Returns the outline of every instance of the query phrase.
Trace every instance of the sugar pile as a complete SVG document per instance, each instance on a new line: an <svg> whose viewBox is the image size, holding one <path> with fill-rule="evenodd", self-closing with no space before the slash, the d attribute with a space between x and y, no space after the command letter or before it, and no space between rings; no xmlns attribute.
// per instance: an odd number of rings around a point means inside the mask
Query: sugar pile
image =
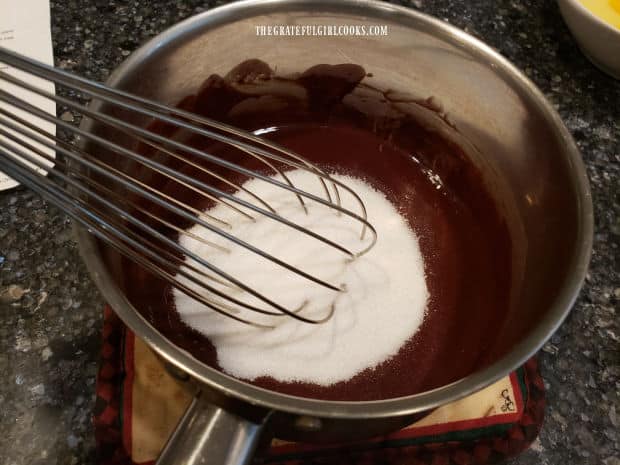
<svg viewBox="0 0 620 465"><path fill-rule="evenodd" d="M292 318L263 315L240 308L238 315L276 327L268 329L245 325L217 313L201 305L178 290L174 290L175 306L184 322L209 338L216 348L219 366L234 377L251 380L265 375L280 381L301 381L325 386L345 380L394 356L408 339L416 332L423 320L428 297L422 257L416 236L386 197L359 179L338 175L335 178L352 188L364 201L370 221L378 231L378 242L367 254L353 261L341 252L264 216L256 215L256 222L252 222L222 205L210 209L209 214L229 222L233 226L228 232L330 283L344 286L345 292L336 292L311 282L219 237L199 226L190 227L191 233L228 247L229 253L219 251L185 235L180 240L181 244L278 303L293 310L305 304L301 315L320 319L334 304L336 312L328 322L316 325L300 322ZM294 195L263 181L252 179L243 186L264 198L285 218L308 228L353 251L362 250L370 241L370 234L360 241L360 224L312 201L307 201L309 211L306 215ZM322 191L315 175L301 170L286 173L297 187L319 195ZM266 304L244 293L226 288L227 293L248 303L268 308ZM353 198L342 191L342 205L356 212L360 211ZM251 201L246 193L238 191L236 196Z"/></svg>

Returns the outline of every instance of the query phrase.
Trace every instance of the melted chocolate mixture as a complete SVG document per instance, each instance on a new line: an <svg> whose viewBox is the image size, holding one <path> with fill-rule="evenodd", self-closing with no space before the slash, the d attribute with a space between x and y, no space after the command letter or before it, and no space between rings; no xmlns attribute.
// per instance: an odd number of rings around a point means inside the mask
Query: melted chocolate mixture
<svg viewBox="0 0 620 465"><path fill-rule="evenodd" d="M417 234L424 259L430 298L425 322L394 358L347 381L326 387L302 383L284 383L268 378L252 380L255 385L293 395L323 399L353 401L383 399L409 395L444 385L469 374L492 359L490 350L501 328L509 303L511 268L511 242L507 226L498 212L491 194L485 190L480 173L461 148L393 106L386 96L360 84L365 75L364 70L357 65L317 66L292 79L277 78L266 64L252 59L240 65L224 77L210 76L197 94L186 97L178 107L249 130L273 128L263 135L289 148L329 171L346 173L363 179L385 193ZM148 320L173 342L207 364L219 369L214 347L207 339L181 322L171 298L170 288L136 265L106 251L109 263L116 271L129 298ZM152 123L150 129L253 168L263 168L234 149L203 138L191 136L160 123ZM209 202L184 187L161 178L151 177L147 180L170 194L199 208L210 208ZM140 152L174 165L173 160L149 147L139 146ZM192 168L185 172L213 184L213 179ZM228 177L243 182L241 177L223 169L215 168ZM176 218L175 222L184 228L190 226ZM400 324L385 319L382 324Z"/></svg>

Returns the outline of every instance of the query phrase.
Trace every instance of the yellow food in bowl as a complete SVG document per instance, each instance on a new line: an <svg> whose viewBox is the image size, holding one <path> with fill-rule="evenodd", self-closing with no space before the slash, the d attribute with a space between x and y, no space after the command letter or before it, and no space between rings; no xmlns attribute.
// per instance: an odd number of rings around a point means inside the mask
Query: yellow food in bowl
<svg viewBox="0 0 620 465"><path fill-rule="evenodd" d="M580 0L583 5L596 16L605 22L619 29L620 29L620 0Z"/></svg>

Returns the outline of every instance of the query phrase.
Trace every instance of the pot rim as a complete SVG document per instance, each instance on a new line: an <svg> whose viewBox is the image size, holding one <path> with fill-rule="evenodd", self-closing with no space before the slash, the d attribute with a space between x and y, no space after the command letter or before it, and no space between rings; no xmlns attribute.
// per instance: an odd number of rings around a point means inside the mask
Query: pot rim
<svg viewBox="0 0 620 465"><path fill-rule="evenodd" d="M581 156L570 134L557 113L534 84L506 59L483 42L448 24L412 9L370 0L242 0L201 13L178 23L150 40L127 58L111 75L106 83L113 88L154 50L180 37L206 31L240 19L268 13L299 10L345 14L349 12L417 27L480 57L509 83L519 88L529 97L563 143L563 151L570 161L572 180L578 194L577 211L580 219L577 234L578 249L574 253L570 267L573 271L564 283L546 315L530 333L506 355L488 367L445 386L410 396L374 401L329 401L298 397L267 390L236 379L204 364L165 338L134 308L113 281L101 260L95 240L84 228L76 227L75 231L80 253L96 285L109 304L124 322L156 352L167 361L221 394L244 401L254 406L296 414L327 418L358 419L381 418L410 415L432 409L480 390L510 373L537 352L566 318L578 295L585 278L591 254L593 234L593 215L589 184ZM91 123L84 121L81 128L88 130Z"/></svg>

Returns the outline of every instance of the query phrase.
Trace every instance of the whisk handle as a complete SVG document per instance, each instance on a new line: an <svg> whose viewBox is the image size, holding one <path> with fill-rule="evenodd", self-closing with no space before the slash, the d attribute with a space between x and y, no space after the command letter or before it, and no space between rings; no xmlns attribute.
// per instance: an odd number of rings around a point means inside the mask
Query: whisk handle
<svg viewBox="0 0 620 465"><path fill-rule="evenodd" d="M250 463L259 440L264 425L256 423L238 416L224 409L209 403L201 398L195 397L169 439L156 462L156 465L244 465Z"/></svg>

